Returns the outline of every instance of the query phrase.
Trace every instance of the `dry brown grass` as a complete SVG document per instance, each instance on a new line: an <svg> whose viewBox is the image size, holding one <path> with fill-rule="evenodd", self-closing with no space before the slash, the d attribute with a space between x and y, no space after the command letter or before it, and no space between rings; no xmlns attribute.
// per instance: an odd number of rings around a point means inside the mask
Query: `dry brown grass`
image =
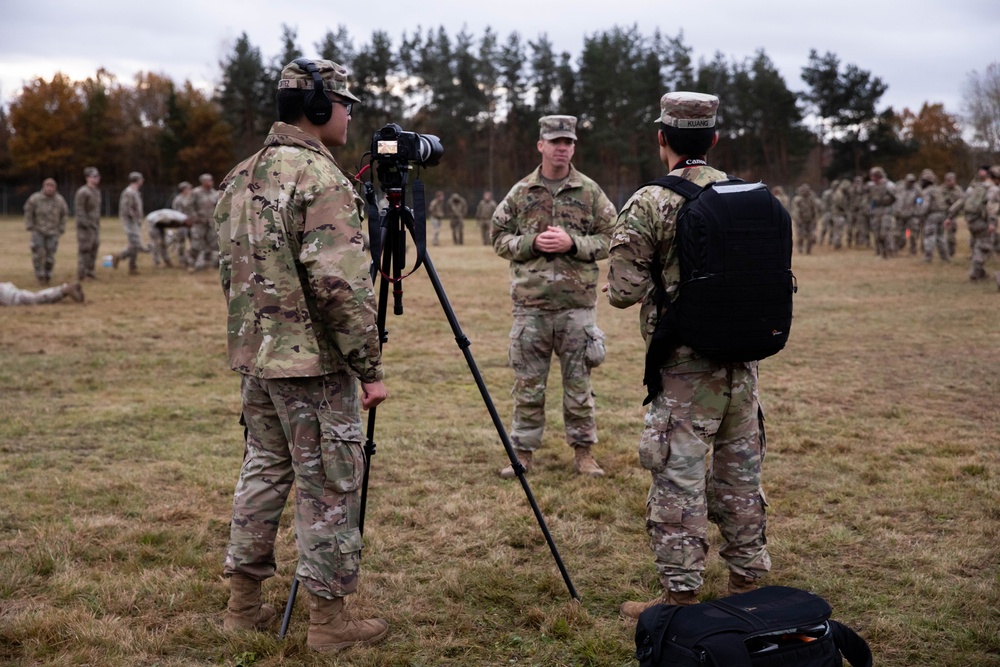
<svg viewBox="0 0 1000 667"><path fill-rule="evenodd" d="M261 633L230 638L220 631L227 591L220 572L235 480L242 454L237 377L225 368L224 303L215 275L152 270L145 255L138 278L101 268L99 282L87 284L87 303L5 309L0 326L0 489L0 663L15 665L630 665L633 629L617 618L620 601L651 596L656 582L642 521L648 475L637 466L636 445L641 427L641 354L636 313L600 305L599 322L609 335L608 361L595 375L604 480L578 479L570 470L571 454L562 442L558 393L551 392L546 448L529 480L583 602L572 604L521 490L494 475L506 457L436 298L423 272L404 282L406 315L390 318L386 361L390 399L379 411L359 610L383 614L393 627L384 644L323 660L305 649L305 605L297 606L287 642ZM927 266L909 256L882 262L866 251L821 250L794 260L800 287L788 350L761 364L761 390L767 412L769 449L765 469L775 583L810 588L832 601L836 616L868 637L879 665L1000 665L1000 491L997 447L1000 352L1000 298L994 285L968 284L965 264ZM506 265L478 243L470 221L465 248L433 248L435 263L500 413L509 422L511 374L505 363L510 320ZM18 220L0 221L0 278L29 288L33 282L25 235ZM279 543L280 575L265 585L266 598L282 606L290 584L295 544L286 516ZM56 276L71 276L75 266L75 239L70 231L59 253ZM725 569L716 557L709 562L708 594L721 594ZM123 244L117 220L105 220L104 253Z"/></svg>

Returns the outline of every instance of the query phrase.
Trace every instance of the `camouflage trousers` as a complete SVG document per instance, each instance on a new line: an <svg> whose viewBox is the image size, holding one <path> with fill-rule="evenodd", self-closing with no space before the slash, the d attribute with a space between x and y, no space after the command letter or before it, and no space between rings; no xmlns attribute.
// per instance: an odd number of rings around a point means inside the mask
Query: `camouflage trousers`
<svg viewBox="0 0 1000 667"><path fill-rule="evenodd" d="M795 221L795 231L797 250L800 254L803 253L809 254L816 241L816 220L806 221Z"/></svg>
<svg viewBox="0 0 1000 667"><path fill-rule="evenodd" d="M766 505L761 487L761 466L766 447L757 391L757 369L755 364L730 364L710 370L684 372L676 368L660 369L664 388L649 407L639 447L640 464L652 473L652 482L647 499L647 529L662 587L673 592L698 590L702 586L708 542L707 533L709 520L718 525L725 543L719 551L733 573L758 578L771 569L766 544Z"/></svg>
<svg viewBox="0 0 1000 667"><path fill-rule="evenodd" d="M11 282L0 282L0 306L30 305L52 303L62 300L66 294L65 289L63 285L40 290L36 292L18 288Z"/></svg>
<svg viewBox="0 0 1000 667"><path fill-rule="evenodd" d="M922 238L924 255L926 261L932 261L936 249L942 261L950 261L950 257L947 237L944 226L944 221L946 218L946 213L941 212L939 213L929 213L924 222Z"/></svg>
<svg viewBox="0 0 1000 667"><path fill-rule="evenodd" d="M450 220L450 225L452 233L453 243L456 245L464 245L464 220L460 218L454 218Z"/></svg>
<svg viewBox="0 0 1000 667"><path fill-rule="evenodd" d="M913 255L917 254L917 250L920 245L920 237L924 224L924 219L920 216L909 216L902 219L902 224L904 231L903 244L901 248L905 245L908 236L909 253Z"/></svg>
<svg viewBox="0 0 1000 667"><path fill-rule="evenodd" d="M123 260L128 258L128 265L130 270L135 270L137 267L137 260L139 253L143 251L141 239L141 227L140 223L123 222L123 226L127 240L127 246L119 254L119 258Z"/></svg>
<svg viewBox="0 0 1000 667"><path fill-rule="evenodd" d="M242 408L248 434L246 454L235 492L229 545L225 554L224 575L240 573L259 581L275 575L274 544L281 515L294 482L294 527L299 557L295 575L310 593L329 599L355 593L358 580L362 539L359 528L361 485L365 467L357 379L345 372L312 378L264 379L242 375Z"/></svg>
<svg viewBox="0 0 1000 667"><path fill-rule="evenodd" d="M206 223L194 222L190 228L190 234L189 239L190 243L189 260L189 265L196 270L202 270L206 269L210 266L211 256L211 248L209 242L209 227Z"/></svg>
<svg viewBox="0 0 1000 667"><path fill-rule="evenodd" d="M50 281L59 241L59 234L47 234L37 231L31 231L30 248L35 276L39 281L44 283Z"/></svg>
<svg viewBox="0 0 1000 667"><path fill-rule="evenodd" d="M441 227L441 219L438 217L429 217L428 219L431 225L431 239L432 245L436 246L439 245L439 239Z"/></svg>
<svg viewBox="0 0 1000 667"><path fill-rule="evenodd" d="M99 236L99 227L83 226L77 224L78 262L77 277L81 280L86 277L96 277L95 270L100 241Z"/></svg>
<svg viewBox="0 0 1000 667"><path fill-rule="evenodd" d="M492 245L491 238L491 220L482 220L478 221L480 231L483 244L487 246Z"/></svg>
<svg viewBox="0 0 1000 667"><path fill-rule="evenodd" d="M150 249L154 266L159 267L162 263L170 267L172 263L167 252L166 237L164 229L155 225L151 225L147 228L147 232L150 244Z"/></svg>
<svg viewBox="0 0 1000 667"><path fill-rule="evenodd" d="M188 267L190 260L188 246L189 231L187 227L180 227L169 230L167 234L167 242L168 250L174 253L177 257L180 266Z"/></svg>
<svg viewBox="0 0 1000 667"><path fill-rule="evenodd" d="M832 247L836 249L841 249L843 241L844 233L847 227L848 219L844 216L830 216L831 222L831 234L830 238Z"/></svg>
<svg viewBox="0 0 1000 667"><path fill-rule="evenodd" d="M984 267L985 263L994 252L995 238L995 233L991 233L986 230L981 231L972 232L972 246L971 265L969 275L970 279L978 279L985 278L987 274Z"/></svg>
<svg viewBox="0 0 1000 667"><path fill-rule="evenodd" d="M898 247L895 226L895 218L890 211L875 209L871 215L871 223L872 231L875 237L875 248L876 254L884 258L895 256Z"/></svg>
<svg viewBox="0 0 1000 667"><path fill-rule="evenodd" d="M598 343L603 351L603 335L596 325L596 308L553 311L515 312L510 338L509 361L515 375L513 424L510 435L513 447L532 451L540 448L545 424L545 393L552 355L558 356L562 378L565 437L569 446L591 446L597 442L594 398L590 378L591 368L603 361L594 356L594 346Z"/></svg>

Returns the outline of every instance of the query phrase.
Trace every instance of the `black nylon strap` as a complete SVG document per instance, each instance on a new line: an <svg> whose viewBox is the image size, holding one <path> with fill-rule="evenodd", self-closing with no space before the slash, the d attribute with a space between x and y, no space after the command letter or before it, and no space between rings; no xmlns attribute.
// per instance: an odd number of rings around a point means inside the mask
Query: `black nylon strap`
<svg viewBox="0 0 1000 667"><path fill-rule="evenodd" d="M368 204L368 226L370 254L372 259L370 267L370 274L374 286L380 267L382 248L381 222L373 184L370 180L364 183L365 198Z"/></svg>
<svg viewBox="0 0 1000 667"><path fill-rule="evenodd" d="M867 642L852 629L836 621L829 621L836 645L852 667L872 667L873 661L873 656Z"/></svg>

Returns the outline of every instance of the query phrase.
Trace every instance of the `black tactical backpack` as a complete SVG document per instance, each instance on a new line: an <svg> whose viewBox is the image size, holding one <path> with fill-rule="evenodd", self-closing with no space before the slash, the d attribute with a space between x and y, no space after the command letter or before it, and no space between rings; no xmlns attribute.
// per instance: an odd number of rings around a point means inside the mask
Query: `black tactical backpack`
<svg viewBox="0 0 1000 667"><path fill-rule="evenodd" d="M841 667L845 656L852 667L871 667L873 658L866 641L850 628L830 619L831 608L825 600L807 591L783 586L769 586L745 593L690 606L656 605L642 612L635 629L636 657L641 667Z"/></svg>
<svg viewBox="0 0 1000 667"><path fill-rule="evenodd" d="M798 290L791 268L792 242L791 218L786 210L762 183L747 183L734 178L702 186L677 176L667 176L647 184L665 187L683 196L687 200L677 215L675 242L679 260L680 282L675 299L670 299L661 283L662 263L652 267L659 318L647 353L644 383L649 391L647 403L661 390L659 370L668 353L679 344L686 344L703 356L721 362L745 362L763 359L779 352L787 342L792 321L792 295Z"/></svg>

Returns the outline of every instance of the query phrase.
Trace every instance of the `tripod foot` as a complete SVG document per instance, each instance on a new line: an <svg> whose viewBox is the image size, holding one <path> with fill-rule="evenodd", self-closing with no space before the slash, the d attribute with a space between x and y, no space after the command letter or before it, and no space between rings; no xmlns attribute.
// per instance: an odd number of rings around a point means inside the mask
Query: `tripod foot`
<svg viewBox="0 0 1000 667"><path fill-rule="evenodd" d="M514 449L515 453L519 462L525 473L531 470L532 464L532 451L526 450ZM498 475L503 479L512 479L516 477L518 472L515 469L513 463L500 470Z"/></svg>

